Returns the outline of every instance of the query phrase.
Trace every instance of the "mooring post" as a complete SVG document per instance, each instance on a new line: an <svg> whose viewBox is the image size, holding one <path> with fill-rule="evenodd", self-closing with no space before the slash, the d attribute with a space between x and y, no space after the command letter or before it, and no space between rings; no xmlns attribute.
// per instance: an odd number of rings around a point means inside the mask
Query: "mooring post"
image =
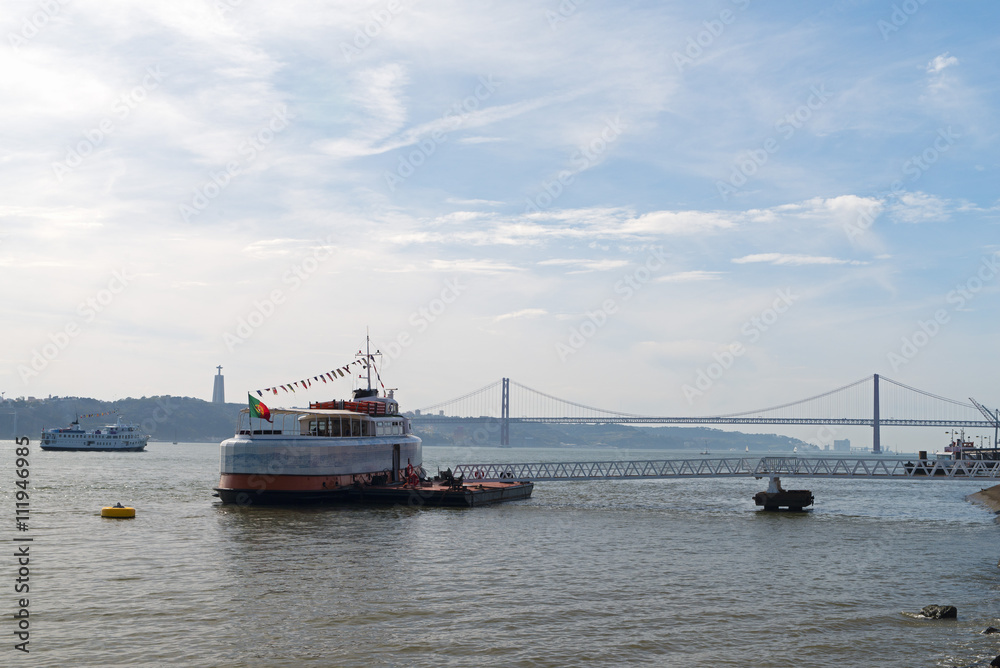
<svg viewBox="0 0 1000 668"><path fill-rule="evenodd" d="M810 490L784 490L781 486L779 476L770 473L768 490L764 492L758 492L753 498L756 505L761 506L767 511L776 511L783 507L791 511L802 511L806 507L813 504L814 498Z"/></svg>

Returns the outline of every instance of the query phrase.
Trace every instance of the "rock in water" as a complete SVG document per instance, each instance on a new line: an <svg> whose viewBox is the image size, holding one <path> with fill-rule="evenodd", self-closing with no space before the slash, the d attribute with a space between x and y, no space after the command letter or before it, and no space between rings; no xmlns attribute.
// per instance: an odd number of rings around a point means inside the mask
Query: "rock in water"
<svg viewBox="0 0 1000 668"><path fill-rule="evenodd" d="M934 619L940 619L957 618L957 610L954 606L946 605L929 605L921 609L921 615L927 618Z"/></svg>
<svg viewBox="0 0 1000 668"><path fill-rule="evenodd" d="M982 633L983 634L993 634L1000 633L1000 629L990 626L985 629Z"/></svg>
<svg viewBox="0 0 1000 668"><path fill-rule="evenodd" d="M997 656L997 657L993 659L989 665L992 667L1000 667L1000 656Z"/></svg>

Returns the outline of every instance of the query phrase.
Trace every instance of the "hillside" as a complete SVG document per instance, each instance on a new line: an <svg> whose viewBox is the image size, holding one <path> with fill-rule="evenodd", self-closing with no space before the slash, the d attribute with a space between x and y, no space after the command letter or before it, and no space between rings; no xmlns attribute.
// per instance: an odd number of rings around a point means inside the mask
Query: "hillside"
<svg viewBox="0 0 1000 668"><path fill-rule="evenodd" d="M164 395L151 397L128 398L113 402L77 397L61 397L10 400L0 403L0 439L14 438L16 413L16 435L37 439L44 428L68 426L76 415L98 414L117 410L126 420L141 424L153 441L220 442L234 433L238 414L245 404L228 403L219 405L196 398ZM701 427L634 427L623 425L575 425L516 423L511 425L511 447L601 447L705 450L720 454L732 451L789 451L795 446L802 452L817 448L800 440L773 434L748 434ZM412 416L415 433L428 445L466 447L499 445L499 422L457 418L441 422L421 422L420 416ZM80 418L81 427L91 429L114 421L114 415Z"/></svg>
<svg viewBox="0 0 1000 668"><path fill-rule="evenodd" d="M610 424L578 425L534 423L511 423L510 428L510 447L610 447L640 449L685 449L723 454L732 451L745 452L747 447L752 451L790 451L796 446L800 452L820 449L801 440L774 434L748 434L701 427L636 427ZM461 447L496 446L499 442L499 421L455 418L443 422L421 423L419 417L414 417L414 432L423 439L425 444Z"/></svg>
<svg viewBox="0 0 1000 668"><path fill-rule="evenodd" d="M215 404L200 399L165 395L152 397L128 398L112 402L80 397L55 397L43 399L26 399L10 400L0 403L0 438L10 438L14 435L15 421L17 435L37 439L44 428L67 427L76 415L98 414L117 410L127 421L140 424L153 441L218 442L234 434L238 412L245 404ZM86 429L91 429L115 421L114 414L94 417L80 417L80 425Z"/></svg>

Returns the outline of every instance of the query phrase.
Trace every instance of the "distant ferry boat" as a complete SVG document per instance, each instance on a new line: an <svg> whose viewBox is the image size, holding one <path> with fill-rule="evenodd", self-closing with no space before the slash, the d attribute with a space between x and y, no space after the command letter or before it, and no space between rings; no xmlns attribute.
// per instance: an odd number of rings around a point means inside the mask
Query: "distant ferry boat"
<svg viewBox="0 0 1000 668"><path fill-rule="evenodd" d="M77 417L68 428L52 428L42 432L40 446L42 450L103 451L142 451L146 446L149 436L141 432L139 425L125 423L119 415L116 423L92 430L82 430Z"/></svg>

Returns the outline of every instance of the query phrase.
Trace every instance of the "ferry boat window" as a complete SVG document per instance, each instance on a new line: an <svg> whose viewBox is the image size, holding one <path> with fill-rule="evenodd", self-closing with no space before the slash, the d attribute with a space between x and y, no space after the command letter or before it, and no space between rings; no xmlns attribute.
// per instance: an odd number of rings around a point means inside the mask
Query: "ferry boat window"
<svg viewBox="0 0 1000 668"><path fill-rule="evenodd" d="M318 420L318 435L323 437L327 436L328 428L327 430L328 424L328 420L325 418Z"/></svg>
<svg viewBox="0 0 1000 668"><path fill-rule="evenodd" d="M376 423L376 435L379 436L383 436L385 433L385 428L384 423L380 421Z"/></svg>
<svg viewBox="0 0 1000 668"><path fill-rule="evenodd" d="M334 437L341 437L341 421L339 417L335 417L330 419L329 432L329 436Z"/></svg>
<svg viewBox="0 0 1000 668"><path fill-rule="evenodd" d="M313 436L317 435L317 420L309 420L309 435Z"/></svg>

